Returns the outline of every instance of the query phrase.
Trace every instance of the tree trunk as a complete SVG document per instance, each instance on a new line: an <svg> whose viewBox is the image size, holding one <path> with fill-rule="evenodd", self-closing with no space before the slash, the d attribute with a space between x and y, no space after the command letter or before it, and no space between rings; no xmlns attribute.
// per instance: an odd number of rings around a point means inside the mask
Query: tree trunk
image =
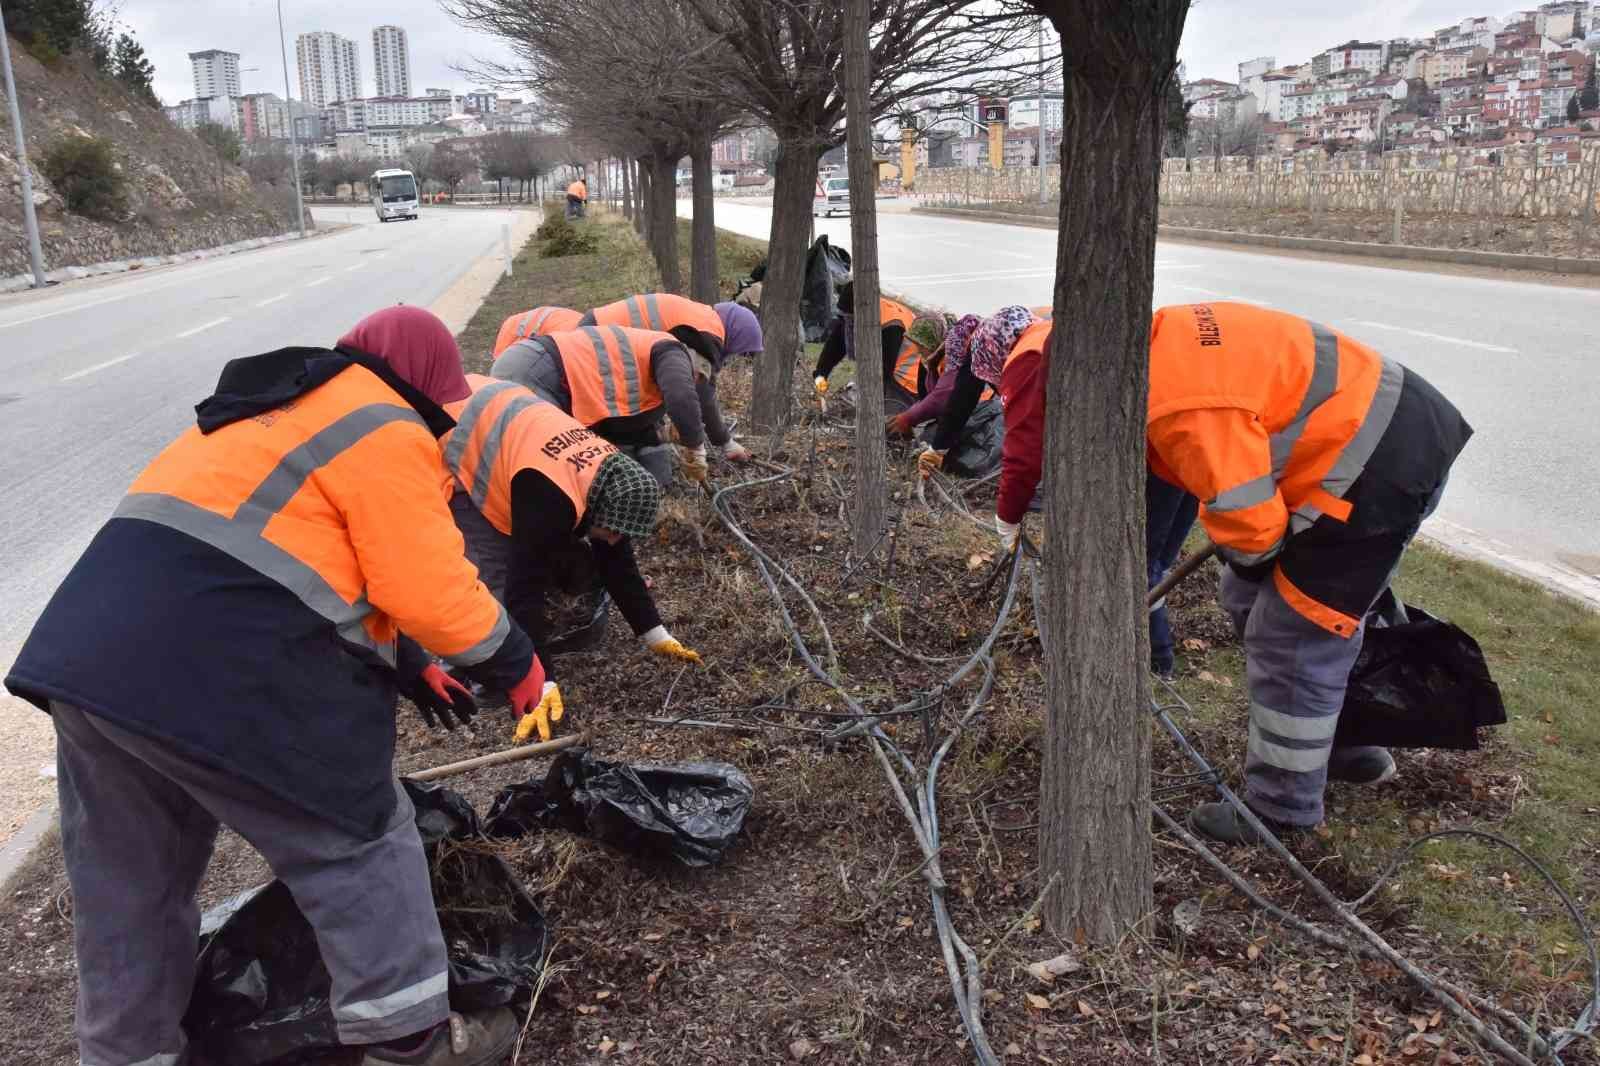
<svg viewBox="0 0 1600 1066"><path fill-rule="evenodd" d="M652 204L651 193L652 165L647 157L641 157L636 162L636 193L638 200L635 221L635 228L648 244L651 239L651 216Z"/></svg>
<svg viewBox="0 0 1600 1066"><path fill-rule="evenodd" d="M660 275L662 291L676 293L681 292L682 283L676 214L676 164L680 155L677 151L658 146L653 153L653 173L650 189L652 200L650 215L650 246Z"/></svg>
<svg viewBox="0 0 1600 1066"><path fill-rule="evenodd" d="M707 305L717 302L718 297L717 274L718 270L715 220L714 191L710 137L701 136L692 141L690 152L692 167L692 203L691 298Z"/></svg>
<svg viewBox="0 0 1600 1066"><path fill-rule="evenodd" d="M765 344L753 384L751 420L756 429L770 431L787 422L790 412L794 368L801 351L800 303L804 280L806 251L811 230L811 208L821 150L805 140L781 141L775 172L772 225L769 238L768 269L764 279L761 312Z"/></svg>
<svg viewBox="0 0 1600 1066"><path fill-rule="evenodd" d="M871 0L844 0L843 87L846 99L854 295L854 340L857 399L855 464L855 510L852 520L852 545L857 561L871 553L882 538L886 512L885 485L886 451L884 420L884 374L880 317L874 168L871 145L872 119L869 103L870 66L869 45Z"/></svg>
<svg viewBox="0 0 1600 1066"><path fill-rule="evenodd" d="M1062 183L1075 194L1061 199L1044 455L1046 732L1041 788L1040 880L1060 875L1044 906L1047 921L1058 937L1113 945L1146 919L1152 906L1149 689L1143 506L1149 339L1163 107L1189 0L1158 0L1134 6L1114 0L1037 3L1060 34L1066 80Z"/></svg>
<svg viewBox="0 0 1600 1066"><path fill-rule="evenodd" d="M631 222L635 219L631 170L631 161L624 157L620 162L622 189L622 209L624 218Z"/></svg>

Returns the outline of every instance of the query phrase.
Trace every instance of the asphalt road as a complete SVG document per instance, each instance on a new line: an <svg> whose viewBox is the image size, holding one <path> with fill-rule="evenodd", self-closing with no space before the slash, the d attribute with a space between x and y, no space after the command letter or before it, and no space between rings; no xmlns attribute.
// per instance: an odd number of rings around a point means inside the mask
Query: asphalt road
<svg viewBox="0 0 1600 1066"><path fill-rule="evenodd" d="M1477 432L1455 467L1439 512L1426 529L1428 536L1600 604L1600 420L1594 415L1600 382L1600 291L1526 281L1394 269L1366 263L1291 257L1161 241L1156 252L1155 305L1235 299L1290 311L1336 326L1425 376L1460 407ZM958 313L987 313L1007 304L1052 303L1056 231L909 213L904 202L882 201L879 219L880 265L887 290ZM765 239L771 223L769 207L718 201L717 225ZM849 219L816 220L816 231L849 248Z"/></svg>
<svg viewBox="0 0 1600 1066"><path fill-rule="evenodd" d="M222 364L232 358L296 344L330 345L367 313L398 301L427 307L441 298L474 262L500 247L501 226L514 220L513 212L490 209L424 210L420 220L378 224L369 206L315 208L319 222L354 224L349 229L224 257L0 299L0 524L0 671L6 670L51 593L142 467L193 420L193 405L212 391ZM47 718L6 695L0 700L0 840L54 789L39 769L53 758ZM107 597L106 610L117 610L114 589Z"/></svg>

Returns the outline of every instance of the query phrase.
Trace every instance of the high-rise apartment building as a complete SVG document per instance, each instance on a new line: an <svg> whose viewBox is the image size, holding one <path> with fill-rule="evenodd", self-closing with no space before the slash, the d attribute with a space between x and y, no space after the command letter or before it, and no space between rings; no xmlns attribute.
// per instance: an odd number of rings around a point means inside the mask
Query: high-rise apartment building
<svg viewBox="0 0 1600 1066"><path fill-rule="evenodd" d="M401 26L383 25L374 29L372 33L376 93L377 97L411 97L411 87L408 44L406 32Z"/></svg>
<svg viewBox="0 0 1600 1066"><path fill-rule="evenodd" d="M301 97L307 104L320 108L337 101L357 99L362 96L359 57L355 41L325 31L298 35L296 51Z"/></svg>
<svg viewBox="0 0 1600 1066"><path fill-rule="evenodd" d="M234 97L241 95L239 54L214 49L189 54L192 68L195 98Z"/></svg>

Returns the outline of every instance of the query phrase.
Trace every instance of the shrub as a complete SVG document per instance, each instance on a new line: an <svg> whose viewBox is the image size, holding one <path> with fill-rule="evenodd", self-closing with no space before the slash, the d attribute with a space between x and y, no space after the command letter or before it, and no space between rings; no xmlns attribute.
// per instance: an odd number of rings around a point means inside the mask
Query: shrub
<svg viewBox="0 0 1600 1066"><path fill-rule="evenodd" d="M541 258L554 258L595 253L599 246L598 235L587 227L577 227L563 217L547 215L546 219L534 235L543 242L539 252Z"/></svg>
<svg viewBox="0 0 1600 1066"><path fill-rule="evenodd" d="M42 169L63 197L69 211L88 217L109 221L119 220L127 216L127 179L117 166L111 142L107 139L72 135L53 144L42 160Z"/></svg>

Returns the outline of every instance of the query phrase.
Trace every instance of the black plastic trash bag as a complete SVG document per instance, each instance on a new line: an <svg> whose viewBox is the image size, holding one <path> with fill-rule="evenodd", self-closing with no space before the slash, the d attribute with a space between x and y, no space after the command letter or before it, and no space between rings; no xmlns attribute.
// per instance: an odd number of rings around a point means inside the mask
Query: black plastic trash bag
<svg viewBox="0 0 1600 1066"><path fill-rule="evenodd" d="M1503 724L1506 720L1503 702L1477 642L1459 627L1436 618L1409 603L1404 608L1406 620L1396 625L1368 624L1360 654L1351 673L1335 737L1336 746L1375 745L1388 747L1478 750L1478 729Z"/></svg>
<svg viewBox="0 0 1600 1066"><path fill-rule="evenodd" d="M214 908L203 917L196 983L184 1024L203 1061L222 1066L256 1066L316 1063L339 1045L330 1003L330 980L310 926L281 882L275 880ZM547 931L544 917L504 861L484 851L456 845L481 835L477 815L461 795L441 786L405 781L433 873L433 893L448 951L450 1005L456 1011L471 1011L526 1000L537 983L546 949Z"/></svg>
<svg viewBox="0 0 1600 1066"><path fill-rule="evenodd" d="M818 237L808 252L801 301L801 321L806 343L821 341L837 314L837 288L850 278L851 258L848 251L831 245L827 236L823 235Z"/></svg>
<svg viewBox="0 0 1600 1066"><path fill-rule="evenodd" d="M600 760L581 747L559 755L544 781L510 786L495 797L484 828L490 837L517 837L536 827L559 828L595 838L631 854L673 859L694 868L718 862L740 832L753 798L753 786L742 772L728 764L707 762L666 765L628 765Z"/></svg>
<svg viewBox="0 0 1600 1066"><path fill-rule="evenodd" d="M942 468L957 477L982 478L997 470L1001 463L1005 429L1002 405L997 397L979 404L968 419L955 446L949 449ZM927 428L925 436L930 442L937 429L937 421Z"/></svg>

